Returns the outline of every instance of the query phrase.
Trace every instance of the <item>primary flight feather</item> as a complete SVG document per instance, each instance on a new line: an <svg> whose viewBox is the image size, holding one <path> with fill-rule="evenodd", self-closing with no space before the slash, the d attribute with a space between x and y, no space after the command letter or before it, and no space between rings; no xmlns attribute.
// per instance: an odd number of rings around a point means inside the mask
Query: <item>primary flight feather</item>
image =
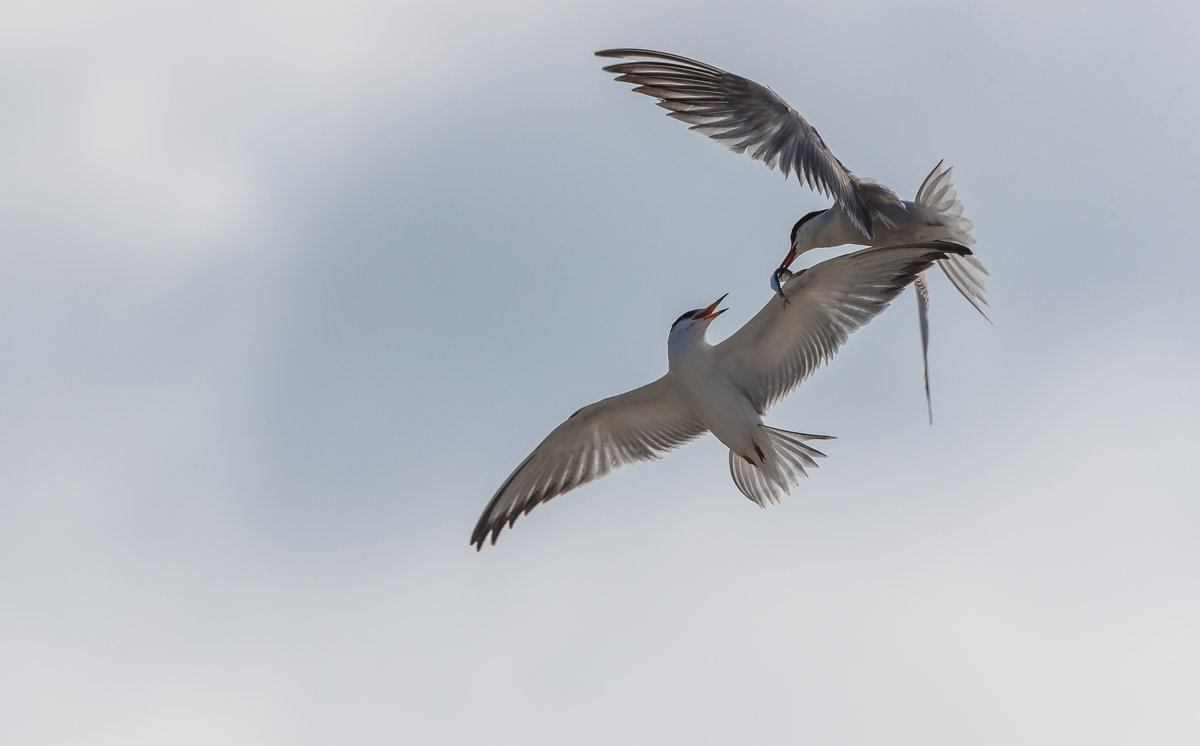
<svg viewBox="0 0 1200 746"><path fill-rule="evenodd" d="M616 80L635 84L634 91L658 99L658 105L668 110L668 116L689 124L691 129L788 175L794 173L799 181L834 199L834 208L810 212L796 221L791 230L788 252L771 282L776 291L797 256L811 249L846 245L882 246L941 240L972 246L972 222L962 216L963 209L950 178L951 169L939 162L921 184L913 201L901 200L890 188L853 174L829 149L820 134L802 115L768 87L703 62L668 53L642 49L610 49L597 52L598 56L628 60L603 68L617 75ZM952 284L984 317L986 268L973 256L951 255L937 262ZM928 367L928 287L923 274L917 278L919 316L925 371L925 387L932 420Z"/></svg>
<svg viewBox="0 0 1200 746"><path fill-rule="evenodd" d="M739 330L714 347L704 339L709 324L724 311L716 309L724 296L705 308L683 313L668 333L668 373L654 382L582 408L551 432L502 484L483 511L470 540L478 549L540 503L604 476L622 465L652 460L710 431L729 448L730 475L741 492L760 505L778 501L823 455L804 441L829 438L769 428L762 420L770 408L831 357L852 332L876 316L925 269L948 256L970 256L969 248L940 241L865 249L820 263L785 280L781 292Z"/></svg>

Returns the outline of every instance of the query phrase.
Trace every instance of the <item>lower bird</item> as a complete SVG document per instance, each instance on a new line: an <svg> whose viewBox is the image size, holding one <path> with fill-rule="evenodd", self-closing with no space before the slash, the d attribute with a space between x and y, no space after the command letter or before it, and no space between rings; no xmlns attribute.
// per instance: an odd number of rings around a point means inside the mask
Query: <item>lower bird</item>
<svg viewBox="0 0 1200 746"><path fill-rule="evenodd" d="M619 466L654 459L710 431L729 449L729 466L734 483L744 495L761 506L778 501L825 455L805 442L831 437L798 433L768 427L763 420L768 410L833 355L850 334L880 313L911 282L934 263L952 256L971 256L968 247L942 242L926 242L864 249L828 260L783 279L780 293L739 330L715 347L706 341L706 329L725 309L716 310L725 296L704 308L686 312L673 323L667 338L668 373L652 383L579 409L546 437L501 485L482 513L470 540L478 549L540 503L604 476Z"/></svg>
<svg viewBox="0 0 1200 746"><path fill-rule="evenodd" d="M678 55L646 49L612 49L596 52L598 56L626 60L604 67L621 81L635 84L634 91L658 99L658 105L668 110L668 115L691 125L691 129L780 171L835 199L833 208L808 213L793 224L788 252L771 281L777 292L796 257L810 249L845 245L880 246L940 240L971 246L973 222L963 217L963 209L950 178L951 171L940 162L922 183L913 201L901 200L891 189L874 181L856 176L829 149L815 127L770 88L725 70ZM986 268L973 256L952 256L937 262L954 286L984 317ZM916 279L928 408L932 420L928 365L928 288L923 275Z"/></svg>

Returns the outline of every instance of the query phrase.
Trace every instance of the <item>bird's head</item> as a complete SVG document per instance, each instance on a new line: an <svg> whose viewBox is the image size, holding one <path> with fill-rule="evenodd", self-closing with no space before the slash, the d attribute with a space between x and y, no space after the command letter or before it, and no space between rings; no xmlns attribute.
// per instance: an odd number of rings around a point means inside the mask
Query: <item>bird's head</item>
<svg viewBox="0 0 1200 746"><path fill-rule="evenodd" d="M809 234L809 228L805 227L815 218L824 213L828 210L820 210L807 213L795 223L790 233L790 248L789 257L793 259L800 254L814 247L813 242ZM789 260L784 266L790 264Z"/></svg>
<svg viewBox="0 0 1200 746"><path fill-rule="evenodd" d="M714 310L728 296L728 292L705 308L688 311L679 317L672 325L669 336L669 340L677 340L698 338L703 339L706 330L712 320L728 309Z"/></svg>

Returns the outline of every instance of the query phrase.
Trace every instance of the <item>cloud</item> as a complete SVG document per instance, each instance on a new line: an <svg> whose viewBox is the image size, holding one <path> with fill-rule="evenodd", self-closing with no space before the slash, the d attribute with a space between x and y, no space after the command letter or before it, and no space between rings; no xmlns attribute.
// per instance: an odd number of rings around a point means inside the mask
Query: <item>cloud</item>
<svg viewBox="0 0 1200 746"><path fill-rule="evenodd" d="M1187 705L1197 694L1193 450L1196 294L1188 290L1186 170L1197 120L1181 23L1125 12L1039 16L988 9L759 6L733 14L715 6L353 3L343 5L66 3L16 9L0 31L0 88L15 105L0 126L5 271L0 286L6 405L0 428L3 698L13 706L0 734L9 743L326 743L332 740L449 743L519 734L528 743L641 741L1172 742L1200 730ZM774 425L835 434L827 460L782 506L760 511L738 495L712 438L544 504L478 555L466 540L489 494L546 432L579 406L662 375L666 327L682 311L732 291L720 336L759 308L789 225L822 199L687 131L604 76L591 50L621 44L659 45L761 77L803 109L848 164L909 194L939 156L949 158L991 276L994 329L934 280L934 428L925 423L912 301L904 296L769 417Z"/></svg>

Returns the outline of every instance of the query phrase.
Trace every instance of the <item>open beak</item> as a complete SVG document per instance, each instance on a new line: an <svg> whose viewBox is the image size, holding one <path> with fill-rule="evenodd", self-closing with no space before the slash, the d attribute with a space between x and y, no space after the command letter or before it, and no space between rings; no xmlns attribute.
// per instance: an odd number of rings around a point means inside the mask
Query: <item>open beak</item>
<svg viewBox="0 0 1200 746"><path fill-rule="evenodd" d="M727 292L703 310L696 318L699 320L705 320L714 318L728 309L714 310L727 296Z"/></svg>

